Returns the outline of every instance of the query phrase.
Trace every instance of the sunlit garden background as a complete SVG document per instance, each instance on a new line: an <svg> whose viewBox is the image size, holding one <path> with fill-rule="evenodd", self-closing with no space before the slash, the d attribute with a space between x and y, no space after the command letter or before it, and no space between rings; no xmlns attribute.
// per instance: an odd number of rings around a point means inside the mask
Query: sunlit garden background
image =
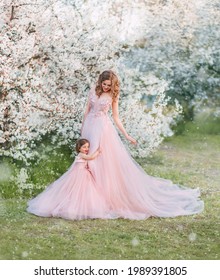
<svg viewBox="0 0 220 280"><path fill-rule="evenodd" d="M220 259L220 85L220 2L216 0L117 0L107 1L85 0L3 0L0 4L0 227L0 259ZM138 140L138 147L133 147L125 143L133 156L150 175L170 179L178 184L201 189L201 196L205 203L205 210L202 214L175 218L152 218L142 221L118 220L95 220L73 221L51 218L41 218L26 213L27 200L41 192L47 185L61 176L75 159L74 144L80 135L81 124L89 89L95 83L99 73L107 69L112 69L117 73L121 82L120 107L120 116L128 132Z"/></svg>

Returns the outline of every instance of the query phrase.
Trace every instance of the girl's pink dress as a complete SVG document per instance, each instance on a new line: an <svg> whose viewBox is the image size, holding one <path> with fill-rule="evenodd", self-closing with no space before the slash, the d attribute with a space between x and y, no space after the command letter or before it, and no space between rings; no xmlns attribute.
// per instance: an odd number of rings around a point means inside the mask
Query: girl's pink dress
<svg viewBox="0 0 220 280"><path fill-rule="evenodd" d="M100 192L96 185L92 174L88 167L87 161L77 156L73 163L66 173L65 173L57 180L50 185L41 193L36 197L28 202L28 206L27 211L38 216L49 217L61 217L66 219L75 220L94 218L108 218L108 212L107 205L103 196Z"/></svg>
<svg viewBox="0 0 220 280"><path fill-rule="evenodd" d="M85 120L82 132L82 138L87 138L90 142L90 153L94 152L99 146L102 152L100 156L88 163L97 185L101 190L103 195L103 199L107 202L109 210L110 216L132 219L145 219L151 216L164 217L173 217L181 215L189 215L201 212L204 207L204 203L199 198L200 193L198 189L184 188L174 184L169 180L149 176L134 160L124 146L113 124L108 115L108 111L112 103L112 98L107 95L96 96L94 88L89 93L89 100L90 110Z"/></svg>

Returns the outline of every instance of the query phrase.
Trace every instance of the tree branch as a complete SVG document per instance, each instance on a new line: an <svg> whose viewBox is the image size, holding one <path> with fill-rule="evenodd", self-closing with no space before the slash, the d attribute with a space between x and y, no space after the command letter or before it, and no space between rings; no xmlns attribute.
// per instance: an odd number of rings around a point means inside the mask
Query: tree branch
<svg viewBox="0 0 220 280"><path fill-rule="evenodd" d="M10 21L11 21L15 18L14 17L15 6L12 6L11 9Z"/></svg>

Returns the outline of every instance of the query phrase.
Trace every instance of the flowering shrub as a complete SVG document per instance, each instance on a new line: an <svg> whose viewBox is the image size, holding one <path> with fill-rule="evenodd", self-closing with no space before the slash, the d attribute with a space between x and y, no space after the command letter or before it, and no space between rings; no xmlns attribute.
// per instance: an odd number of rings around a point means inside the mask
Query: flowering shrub
<svg viewBox="0 0 220 280"><path fill-rule="evenodd" d="M9 156L29 164L31 159L40 157L35 144L45 135L53 133L53 141L57 145L69 145L80 136L80 128L89 89L95 82L99 73L106 69L113 69L121 79L120 114L126 128L131 135L137 139L139 144L137 148L130 148L133 155L145 156L159 145L164 137L173 134L170 128L181 112L181 107L174 97L175 91L177 99L180 95L193 101L192 107L208 97L204 89L205 85L203 77L207 77L207 72L201 65L212 67L212 71L219 71L216 61L218 56L216 39L218 22L218 2L205 0L190 1L145 1L117 0L113 1L55 0L9 0L0 2L0 33L1 37L0 48L1 59L0 64L0 133L1 155ZM212 89L218 82L218 77L212 77L206 81ZM137 46L142 47L141 56L132 55ZM166 96L167 91L172 96L173 106L169 105L170 100ZM209 17L211 25L205 20ZM199 90L194 89L198 85Z"/></svg>
<svg viewBox="0 0 220 280"><path fill-rule="evenodd" d="M220 104L220 93L219 89L220 75L220 54L219 50L220 40L220 31L219 27L220 21L220 8L218 0L198 0L192 1L184 0L182 1L176 0L166 1L149 1L146 8L145 1L138 1L142 3L141 17L142 21L142 30L141 35L136 43L136 47L132 49L126 60L127 64L131 64L142 71L149 72L169 82L169 87L165 93L171 97L170 103L177 98L183 107L185 116L189 119L193 119L195 112L200 110L204 106L213 108L218 115Z"/></svg>

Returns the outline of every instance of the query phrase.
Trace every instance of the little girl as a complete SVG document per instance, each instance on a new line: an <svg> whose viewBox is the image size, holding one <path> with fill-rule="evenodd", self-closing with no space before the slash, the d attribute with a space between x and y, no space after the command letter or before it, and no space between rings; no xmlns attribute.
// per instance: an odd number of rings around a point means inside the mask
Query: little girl
<svg viewBox="0 0 220 280"><path fill-rule="evenodd" d="M65 219L76 220L92 218L105 218L108 211L107 206L99 188L97 187L93 176L88 167L88 161L96 158L100 154L100 150L98 149L92 154L88 155L90 143L87 139L79 139L76 144L76 149L78 153L73 163L66 173L65 173L58 179L48 186L43 192L33 199L29 201L27 211L38 216L47 217L61 217Z"/></svg>

